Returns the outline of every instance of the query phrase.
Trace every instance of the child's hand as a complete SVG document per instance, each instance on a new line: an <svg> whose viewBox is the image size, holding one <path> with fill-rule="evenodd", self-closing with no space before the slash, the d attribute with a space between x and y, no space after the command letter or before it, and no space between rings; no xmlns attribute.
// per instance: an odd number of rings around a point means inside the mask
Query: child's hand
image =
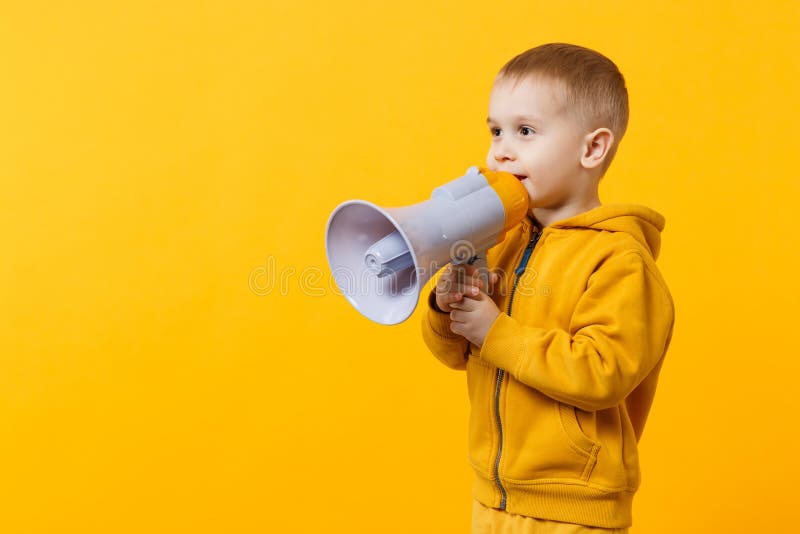
<svg viewBox="0 0 800 534"><path fill-rule="evenodd" d="M483 286L483 282L478 278L478 270L475 266L468 264L462 264L458 265L448 264L436 284L436 304L439 309L444 312L450 312L454 308L450 305L461 301L465 296L476 297Z"/></svg>
<svg viewBox="0 0 800 534"><path fill-rule="evenodd" d="M479 291L476 296L449 303L454 310L450 313L451 321L451 331L464 337L477 346L482 346L486 336L496 318L501 312L493 300L483 291Z"/></svg>

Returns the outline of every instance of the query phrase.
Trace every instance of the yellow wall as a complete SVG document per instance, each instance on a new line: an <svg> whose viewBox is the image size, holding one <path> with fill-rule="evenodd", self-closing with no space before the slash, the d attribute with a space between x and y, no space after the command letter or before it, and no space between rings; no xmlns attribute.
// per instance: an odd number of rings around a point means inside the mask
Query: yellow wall
<svg viewBox="0 0 800 534"><path fill-rule="evenodd" d="M567 41L595 48L613 58L627 77L633 110L629 131L600 193L604 202L638 202L667 216L661 267L677 301L677 329L642 447L644 482L635 504L633 533L780 532L796 521L798 377L798 156L800 9L798 2L510 2L496 1L314 2L226 2L3 2L0 26L0 351L0 532L303 532L457 533L468 531L471 481L466 448L467 401L463 376L435 363L418 336L419 311L400 327L382 327L365 320L331 290L323 242L326 219L338 202L359 197L392 207L424 200L432 188L483 162L489 138L484 122L491 79L509 57L542 42Z"/></svg>

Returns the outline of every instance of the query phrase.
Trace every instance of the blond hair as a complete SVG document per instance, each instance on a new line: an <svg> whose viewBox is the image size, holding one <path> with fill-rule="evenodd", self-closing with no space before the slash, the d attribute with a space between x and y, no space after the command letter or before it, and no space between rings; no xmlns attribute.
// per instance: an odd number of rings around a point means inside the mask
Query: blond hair
<svg viewBox="0 0 800 534"><path fill-rule="evenodd" d="M564 104L590 131L604 126L612 131L614 139L603 167L603 172L607 169L627 128L629 112L627 91L623 75L612 61L598 52L581 46L563 43L549 43L532 48L514 57L504 65L498 74L498 78L507 78L517 82L532 76L540 76L558 83L562 86L564 94Z"/></svg>

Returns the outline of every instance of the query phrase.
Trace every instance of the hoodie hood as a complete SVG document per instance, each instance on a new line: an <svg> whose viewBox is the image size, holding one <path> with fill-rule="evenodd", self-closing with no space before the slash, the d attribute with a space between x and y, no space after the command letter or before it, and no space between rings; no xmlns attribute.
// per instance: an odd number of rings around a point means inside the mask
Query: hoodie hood
<svg viewBox="0 0 800 534"><path fill-rule="evenodd" d="M633 204L611 204L600 206L591 210L551 224L551 228L588 228L607 231L628 233L644 246L649 249L654 259L658 258L661 241L661 233L665 224L665 218L659 213L647 207Z"/></svg>

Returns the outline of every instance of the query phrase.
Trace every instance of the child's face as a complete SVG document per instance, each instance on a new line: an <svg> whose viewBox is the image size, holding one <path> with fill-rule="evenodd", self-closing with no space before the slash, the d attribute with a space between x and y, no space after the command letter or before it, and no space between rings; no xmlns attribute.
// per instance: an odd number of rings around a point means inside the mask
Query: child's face
<svg viewBox="0 0 800 534"><path fill-rule="evenodd" d="M581 190L581 158L584 148L584 138L587 132L567 110L557 84L547 79L528 77L514 85L513 81L503 78L497 79L490 96L488 123L492 139L487 158L487 167L494 171L506 171L518 176L528 192L532 208L557 208L571 202Z"/></svg>

